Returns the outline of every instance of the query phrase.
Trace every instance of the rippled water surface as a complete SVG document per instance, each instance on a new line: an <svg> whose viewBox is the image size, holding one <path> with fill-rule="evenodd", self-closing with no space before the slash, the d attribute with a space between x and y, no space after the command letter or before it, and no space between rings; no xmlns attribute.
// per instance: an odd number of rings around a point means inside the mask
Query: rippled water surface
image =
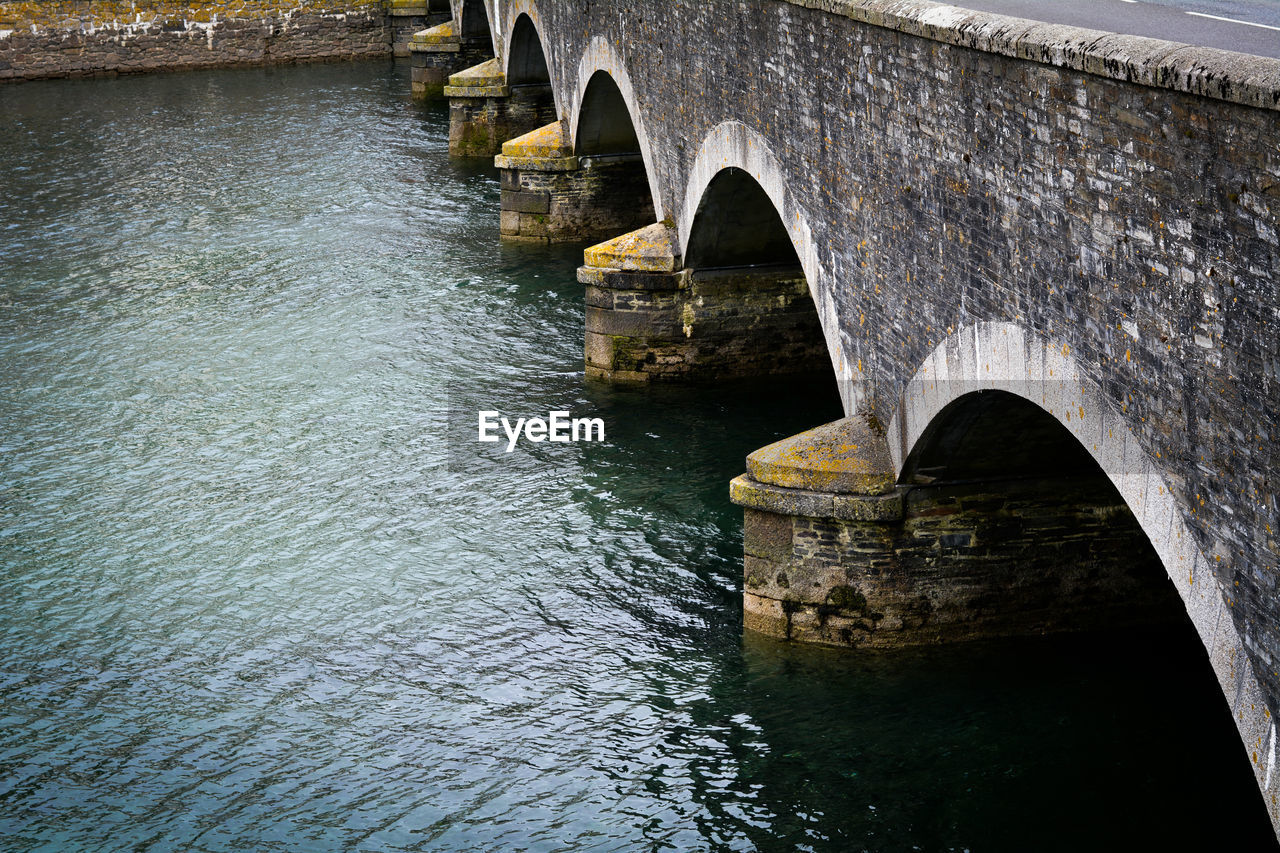
<svg viewBox="0 0 1280 853"><path fill-rule="evenodd" d="M999 850L1210 849L1223 835L1261 845L1271 836L1242 752L1194 639L1178 633L990 645L886 656L791 648L740 632L741 517L725 493L749 449L839 415L829 387L746 386L637 393L584 384L581 373L582 295L573 273L581 251L500 247L495 173L447 160L447 110L410 104L405 68L375 63L0 86L0 579L0 847L15 850ZM446 446L446 424L487 407L527 415L561 406L606 419L608 441L504 458Z"/></svg>

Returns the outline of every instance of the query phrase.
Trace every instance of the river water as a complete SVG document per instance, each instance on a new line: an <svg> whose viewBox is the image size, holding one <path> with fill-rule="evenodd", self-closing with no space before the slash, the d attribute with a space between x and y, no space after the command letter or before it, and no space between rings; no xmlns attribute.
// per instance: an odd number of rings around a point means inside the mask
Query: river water
<svg viewBox="0 0 1280 853"><path fill-rule="evenodd" d="M410 103L405 67L370 63L0 86L0 572L0 847L6 850L601 850L975 850L1221 849L1224 829L1243 845L1271 844L1271 829L1204 656L1187 632L987 644L884 656L793 647L741 633L741 512L727 502L727 484L752 448L840 415L832 387L758 384L688 390L622 391L583 383L583 297L573 275L581 250L500 246L496 173L447 160L447 109ZM464 439L480 408L526 415L561 408L606 420L606 442L482 455Z"/></svg>

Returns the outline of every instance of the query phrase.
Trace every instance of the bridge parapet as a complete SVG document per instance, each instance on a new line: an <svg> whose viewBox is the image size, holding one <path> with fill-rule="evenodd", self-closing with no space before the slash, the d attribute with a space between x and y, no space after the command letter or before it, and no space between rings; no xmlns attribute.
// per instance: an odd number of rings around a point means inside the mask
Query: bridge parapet
<svg viewBox="0 0 1280 853"><path fill-rule="evenodd" d="M779 0L791 5L812 9L929 40L1006 57L1079 71L1103 78L1201 96L1264 109L1280 110L1280 60L1158 39L1049 23L972 10L925 0Z"/></svg>

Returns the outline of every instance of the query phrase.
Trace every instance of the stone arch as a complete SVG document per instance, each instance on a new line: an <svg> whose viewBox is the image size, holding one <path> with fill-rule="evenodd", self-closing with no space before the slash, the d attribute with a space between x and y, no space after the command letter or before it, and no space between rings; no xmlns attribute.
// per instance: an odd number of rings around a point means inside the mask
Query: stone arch
<svg viewBox="0 0 1280 853"><path fill-rule="evenodd" d="M740 122L731 120L717 125L702 142L686 185L683 204L677 222L681 250L687 258L694 225L708 190L723 170L734 169L746 174L762 190L780 219L807 280L823 333L846 413L855 409L855 388L852 378L852 369L840 336L839 316L832 291L832 279L822 264L807 218L788 189L780 162L763 136Z"/></svg>
<svg viewBox="0 0 1280 853"><path fill-rule="evenodd" d="M510 10L512 17L512 24L506 34L504 55L506 80L509 86L536 85L551 87L556 103L557 115L561 114L561 106L551 79L545 41L542 36L542 29L536 7L530 2L515 3Z"/></svg>
<svg viewBox="0 0 1280 853"><path fill-rule="evenodd" d="M665 215L652 154L652 147L642 114L638 107L634 88L624 63L611 44L600 36L594 36L579 60L573 109L568 119L575 153L581 150L580 135L584 113L592 111L600 103L589 103L587 99L594 80L602 95L610 86L616 90L623 106L642 159L657 221L663 220ZM602 72L608 77L608 86L597 76ZM588 128L593 123L588 115Z"/></svg>
<svg viewBox="0 0 1280 853"><path fill-rule="evenodd" d="M1014 323L990 321L966 327L948 337L931 352L901 392L887 433L894 466L900 477L907 469L915 451L937 419L955 403L980 391L1003 391L1034 403L1067 430L1105 473L1136 518L1174 586L1206 651L1237 727L1274 826L1280 824L1276 793L1276 733L1260 682L1254 672L1211 563L1200 550L1159 462L1150 458L1124 420L1066 346L1055 345Z"/></svg>

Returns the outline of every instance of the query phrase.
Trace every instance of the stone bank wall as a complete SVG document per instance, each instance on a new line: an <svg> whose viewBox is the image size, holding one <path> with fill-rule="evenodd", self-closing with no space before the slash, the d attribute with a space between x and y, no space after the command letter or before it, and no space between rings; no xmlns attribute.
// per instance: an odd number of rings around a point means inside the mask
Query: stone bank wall
<svg viewBox="0 0 1280 853"><path fill-rule="evenodd" d="M0 2L0 81L68 77L79 77L242 65L283 64L324 59L342 59L391 55L390 21L382 2L312 3L301 0L235 0L231 2L170 2L166 0L139 0L135 2Z"/></svg>

